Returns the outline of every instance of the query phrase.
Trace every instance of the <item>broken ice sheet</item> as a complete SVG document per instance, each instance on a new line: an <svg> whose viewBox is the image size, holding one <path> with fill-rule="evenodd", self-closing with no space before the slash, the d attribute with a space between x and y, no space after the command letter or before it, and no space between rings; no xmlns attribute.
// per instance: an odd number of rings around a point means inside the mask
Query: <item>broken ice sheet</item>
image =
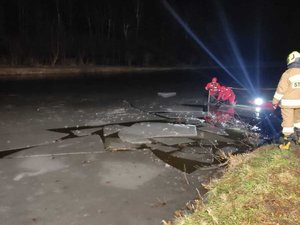
<svg viewBox="0 0 300 225"><path fill-rule="evenodd" d="M198 118L192 117L185 117L181 119L182 122L187 124L198 125L198 126L203 124L204 122L204 120Z"/></svg>
<svg viewBox="0 0 300 225"><path fill-rule="evenodd" d="M5 151L28 147L35 146L45 145L50 144L61 138L65 136L65 134L61 133L54 132L34 127L25 126L19 129L13 128L17 130L17 132L11 130L12 128L10 128L6 130L2 130L1 136L0 139L0 152Z"/></svg>
<svg viewBox="0 0 300 225"><path fill-rule="evenodd" d="M124 100L123 106L125 107L117 108L110 108L103 112L97 114L95 118L90 119L84 124L87 126L97 126L115 123L137 122L140 121L159 120L163 120L163 119L157 116L142 111L136 108L131 107L130 104L125 101Z"/></svg>
<svg viewBox="0 0 300 225"><path fill-rule="evenodd" d="M208 145L209 146L214 145L218 145L219 144L217 140L202 139L200 139L199 141L198 139L198 144L199 146Z"/></svg>
<svg viewBox="0 0 300 225"><path fill-rule="evenodd" d="M260 129L259 127L255 125L256 126L251 127L251 129L249 130L256 132L261 131L261 127Z"/></svg>
<svg viewBox="0 0 300 225"><path fill-rule="evenodd" d="M212 148L210 147L185 147L180 151L187 153L202 154L213 154Z"/></svg>
<svg viewBox="0 0 300 225"><path fill-rule="evenodd" d="M212 163L214 162L214 158L213 154L209 153L200 154L189 152L178 151L173 153L172 152L172 156L179 158L191 160L197 161L203 163Z"/></svg>
<svg viewBox="0 0 300 225"><path fill-rule="evenodd" d="M105 137L116 133L118 132L126 126L116 125L107 125L109 126L105 126L103 130L103 132Z"/></svg>
<svg viewBox="0 0 300 225"><path fill-rule="evenodd" d="M137 123L132 125L132 126L124 128L120 130L118 135L123 142L136 143L140 143L140 140L143 140L148 138L165 137L190 137L197 136L196 128L197 127L193 125L175 124L168 123L150 122L144 122L140 123Z"/></svg>
<svg viewBox="0 0 300 225"><path fill-rule="evenodd" d="M204 131L220 135L227 136L228 136L228 133L223 129L218 127L212 126L205 126L201 127L196 128L201 131Z"/></svg>
<svg viewBox="0 0 300 225"><path fill-rule="evenodd" d="M175 111L173 112L160 112L156 113L156 115L166 117L172 119L182 118L186 118L197 119L201 121L202 123L206 121L202 119L198 119L206 115L206 113L202 111Z"/></svg>
<svg viewBox="0 0 300 225"><path fill-rule="evenodd" d="M157 92L158 96L160 96L164 98L168 98L171 97L176 96L176 92L158 92L158 94Z"/></svg>
<svg viewBox="0 0 300 225"><path fill-rule="evenodd" d="M229 138L213 133L202 131L198 131L198 133L197 137L193 137L199 139L209 140L209 143L215 143L216 141L220 142L229 143L235 143L235 140Z"/></svg>
<svg viewBox="0 0 300 225"><path fill-rule="evenodd" d="M196 141L189 138L179 137L169 137L171 138L165 137L167 138L153 138L154 141L162 143L162 144L170 146L183 144L190 143L192 143Z"/></svg>
<svg viewBox="0 0 300 225"><path fill-rule="evenodd" d="M118 138L106 138L105 141L105 149L109 151L117 151L132 150L136 150L140 145L133 144L126 142L124 142Z"/></svg>
<svg viewBox="0 0 300 225"><path fill-rule="evenodd" d="M199 107L204 105L207 104L207 97L201 96L201 95L198 97L193 99L193 98L184 99L179 103L183 105L193 106L197 106Z"/></svg>
<svg viewBox="0 0 300 225"><path fill-rule="evenodd" d="M145 105L145 102L137 101L133 102L133 105L139 109L143 110L141 111L146 111L150 113L166 113L170 112L175 113L179 112L182 113L187 113L191 114L194 113L198 115L203 115L202 109L198 107L187 106L181 105L174 101L170 101L170 99L167 100L162 98L158 101L149 103L148 101Z"/></svg>
<svg viewBox="0 0 300 225"><path fill-rule="evenodd" d="M8 156L10 158L26 157L33 156L57 155L66 155L87 154L99 152L104 152L104 146L102 141L100 137L96 135L90 135L92 136L79 137L71 139L61 140L51 144L41 146L33 147L33 148L14 153Z"/></svg>
<svg viewBox="0 0 300 225"><path fill-rule="evenodd" d="M178 150L178 148L173 147L169 146L165 146L161 144L147 144L145 145L153 150L158 150L166 153L171 152Z"/></svg>
<svg viewBox="0 0 300 225"><path fill-rule="evenodd" d="M88 129L78 129L70 131L75 135L78 136L86 136L90 135L95 132L100 131L103 129L101 128L92 128Z"/></svg>
<svg viewBox="0 0 300 225"><path fill-rule="evenodd" d="M247 135L248 131L242 128L228 128L227 130L226 128L226 133L228 133L231 138L234 138L239 140L244 139Z"/></svg>
<svg viewBox="0 0 300 225"><path fill-rule="evenodd" d="M205 121L205 120L197 118L202 116L203 118L203 112L162 112L158 113L155 113L155 115L168 119L175 120L178 122L184 123L185 124L198 125L202 125Z"/></svg>

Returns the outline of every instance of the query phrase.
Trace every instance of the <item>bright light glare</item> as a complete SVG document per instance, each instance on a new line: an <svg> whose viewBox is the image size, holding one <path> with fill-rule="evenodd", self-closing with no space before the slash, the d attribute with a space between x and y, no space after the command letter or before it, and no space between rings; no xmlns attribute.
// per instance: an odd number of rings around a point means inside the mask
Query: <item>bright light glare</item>
<svg viewBox="0 0 300 225"><path fill-rule="evenodd" d="M261 108L260 107L256 107L255 110L258 114L261 110Z"/></svg>
<svg viewBox="0 0 300 225"><path fill-rule="evenodd" d="M257 98L254 100L254 104L257 105L262 105L264 102L265 101L261 98Z"/></svg>
<svg viewBox="0 0 300 225"><path fill-rule="evenodd" d="M244 86L240 79L239 79L227 69L225 65L219 60L202 40L197 36L196 35L184 20L182 20L182 19L166 0L162 0L162 2L166 8L172 15L182 27L190 36L211 58L225 71L228 72L226 73L241 86L247 89L248 91L248 88L244 87ZM251 91L250 94L252 94Z"/></svg>

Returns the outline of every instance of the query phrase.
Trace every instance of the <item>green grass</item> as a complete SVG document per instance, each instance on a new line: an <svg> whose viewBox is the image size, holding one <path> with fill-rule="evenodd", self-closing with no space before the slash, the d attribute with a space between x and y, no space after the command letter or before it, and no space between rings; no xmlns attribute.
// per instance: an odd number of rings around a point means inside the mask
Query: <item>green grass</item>
<svg viewBox="0 0 300 225"><path fill-rule="evenodd" d="M282 151L274 146L265 146L249 154L230 157L231 165L220 179L213 181L207 185L208 193L204 197L206 201L196 201L196 210L189 214L183 215L175 219L174 224L179 225L204 225L208 224L229 225L261 225L266 224L270 225L274 224L283 225L300 225L300 160L299 156L300 148L289 151ZM298 156L295 155L298 150Z"/></svg>

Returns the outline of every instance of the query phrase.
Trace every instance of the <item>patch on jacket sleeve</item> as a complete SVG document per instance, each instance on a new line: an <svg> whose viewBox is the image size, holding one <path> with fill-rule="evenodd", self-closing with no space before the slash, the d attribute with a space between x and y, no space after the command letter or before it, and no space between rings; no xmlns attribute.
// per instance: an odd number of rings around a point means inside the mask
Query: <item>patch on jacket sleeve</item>
<svg viewBox="0 0 300 225"><path fill-rule="evenodd" d="M300 81L296 81L298 82L292 82L292 87L293 89L298 88L300 88Z"/></svg>

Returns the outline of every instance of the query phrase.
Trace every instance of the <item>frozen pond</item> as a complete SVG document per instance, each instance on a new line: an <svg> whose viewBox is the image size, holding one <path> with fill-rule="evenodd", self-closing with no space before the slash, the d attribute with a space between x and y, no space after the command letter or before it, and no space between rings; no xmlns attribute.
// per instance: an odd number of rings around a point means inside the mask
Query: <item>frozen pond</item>
<svg viewBox="0 0 300 225"><path fill-rule="evenodd" d="M159 76L152 74L142 77L138 74L111 78L26 81L1 81L0 99L1 133L0 146L1 202L0 217L5 219L7 225L18 224L27 224L33 221L38 224L53 224L54 219L59 224L74 224L79 221L86 224L125 224L159 224L161 220L172 216L175 210L184 207L185 203L195 197L199 191L204 193L201 183L214 176L227 163L223 155L249 151L265 141L272 141L272 137L279 132L275 125L272 136L268 125L268 121L274 124L275 119L279 121L278 115L270 115L270 111L261 111L259 117L253 109L243 105L239 105L233 109L223 106L208 113L205 105L207 100L206 93L202 88L209 77L197 74L185 74L184 80L182 74ZM141 216L132 219L132 214Z"/></svg>

